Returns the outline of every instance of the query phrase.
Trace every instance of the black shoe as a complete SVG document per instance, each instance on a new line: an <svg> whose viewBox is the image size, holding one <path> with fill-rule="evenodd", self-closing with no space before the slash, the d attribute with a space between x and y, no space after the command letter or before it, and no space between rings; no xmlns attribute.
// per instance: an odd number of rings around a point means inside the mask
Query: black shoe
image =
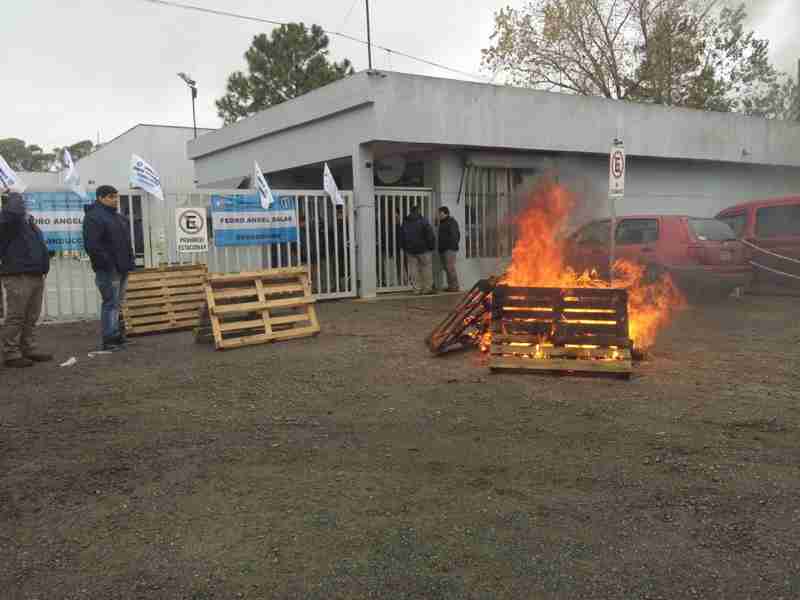
<svg viewBox="0 0 800 600"><path fill-rule="evenodd" d="M103 342L102 347L102 351L114 352L122 349L124 347L116 340L111 340Z"/></svg>
<svg viewBox="0 0 800 600"><path fill-rule="evenodd" d="M21 358L7 359L3 362L6 367L17 368L25 368L33 366L34 362L28 358L20 357Z"/></svg>
<svg viewBox="0 0 800 600"><path fill-rule="evenodd" d="M36 352L33 352L24 354L24 358L34 362L48 362L53 360L53 356L51 354Z"/></svg>

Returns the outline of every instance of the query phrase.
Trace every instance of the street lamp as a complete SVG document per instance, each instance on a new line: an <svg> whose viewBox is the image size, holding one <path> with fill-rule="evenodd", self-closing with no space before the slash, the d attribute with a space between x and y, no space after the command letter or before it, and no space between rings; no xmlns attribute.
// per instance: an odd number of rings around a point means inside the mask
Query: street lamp
<svg viewBox="0 0 800 600"><path fill-rule="evenodd" d="M193 122L194 136L195 140L197 137L196 118L195 101L197 97L197 85L195 80L191 79L191 77L183 72L177 74L187 85L191 89L192 102Z"/></svg>

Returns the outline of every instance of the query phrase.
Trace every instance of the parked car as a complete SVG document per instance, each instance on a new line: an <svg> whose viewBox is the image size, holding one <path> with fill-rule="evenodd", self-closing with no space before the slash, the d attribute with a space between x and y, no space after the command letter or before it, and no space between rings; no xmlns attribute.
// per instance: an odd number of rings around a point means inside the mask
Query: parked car
<svg viewBox="0 0 800 600"><path fill-rule="evenodd" d="M796 263L779 258L775 255L783 256L800 261L800 196L753 201L728 208L720 212L716 218L728 224L739 239L743 239L768 252L760 252L748 246L746 250L747 258L760 266L755 267L753 274L754 286L761 283L786 285L798 287L798 280L775 273L777 271L800 276L800 270Z"/></svg>
<svg viewBox="0 0 800 600"><path fill-rule="evenodd" d="M664 273L669 273L679 288L691 299L717 299L728 296L736 288L748 284L751 272L742 244L727 224L715 219L668 215L649 215L645 216L626 216L618 218L616 230L616 257L629 260L646 266L646 278L654 280ZM567 261L576 270L596 269L601 276L607 277L610 251L610 220L597 220L586 224L569 237L567 247Z"/></svg>

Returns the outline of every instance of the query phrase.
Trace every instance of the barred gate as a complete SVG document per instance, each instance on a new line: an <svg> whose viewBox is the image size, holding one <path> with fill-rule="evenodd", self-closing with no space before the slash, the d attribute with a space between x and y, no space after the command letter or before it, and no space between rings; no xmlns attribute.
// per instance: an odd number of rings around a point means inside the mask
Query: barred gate
<svg viewBox="0 0 800 600"><path fill-rule="evenodd" d="M409 276L405 253L401 251L399 240L399 232L403 219L415 205L420 207L422 215L432 223L434 210L432 192L429 188L375 188L376 227L377 287L379 293L406 291L414 288L414 283Z"/></svg>
<svg viewBox="0 0 800 600"><path fill-rule="evenodd" d="M210 272L231 272L308 265L314 294L319 299L355 297L357 292L354 204L352 192L341 192L346 204L342 207L335 206L322 190L274 191L277 196L291 196L296 199L298 212L298 241L259 246L219 247L213 246L213 231L209 230L210 244L208 253L178 254L175 236L175 209L190 206L210 210L211 195L250 195L252 190L211 190L165 193L164 203L138 190L123 192L120 196L120 211L130 218L133 249L138 267L153 267L164 263L207 264ZM82 252L60 252L51 258L51 270L47 280L42 319L47 320L77 320L98 318L100 311L100 301L88 256Z"/></svg>

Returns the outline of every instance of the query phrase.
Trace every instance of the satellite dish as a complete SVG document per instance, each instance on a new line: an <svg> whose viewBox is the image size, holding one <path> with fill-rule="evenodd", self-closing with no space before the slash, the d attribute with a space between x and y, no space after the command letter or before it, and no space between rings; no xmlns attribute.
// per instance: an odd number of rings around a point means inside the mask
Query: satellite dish
<svg viewBox="0 0 800 600"><path fill-rule="evenodd" d="M406 161L404 157L398 155L384 158L376 162L376 171L378 179L383 183L388 185L392 185L397 183L401 180L406 168Z"/></svg>

